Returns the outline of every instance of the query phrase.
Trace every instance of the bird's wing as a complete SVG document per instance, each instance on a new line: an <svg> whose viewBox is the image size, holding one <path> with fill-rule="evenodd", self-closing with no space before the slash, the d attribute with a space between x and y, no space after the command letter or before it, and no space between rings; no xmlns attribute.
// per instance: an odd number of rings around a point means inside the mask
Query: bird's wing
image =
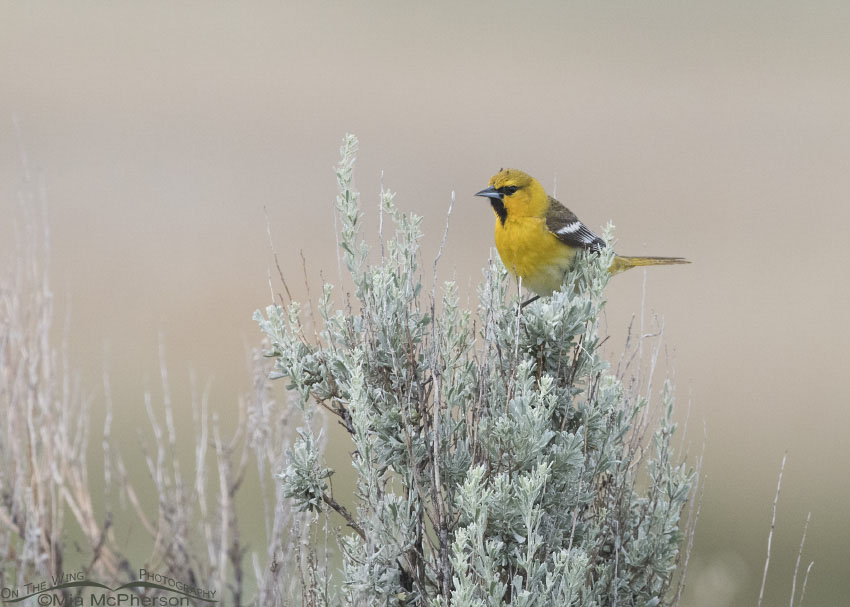
<svg viewBox="0 0 850 607"><path fill-rule="evenodd" d="M549 197L549 206L546 216L546 226L559 240L570 246L588 249L597 252L606 246L606 242L594 233L578 219L575 214L554 198Z"/></svg>

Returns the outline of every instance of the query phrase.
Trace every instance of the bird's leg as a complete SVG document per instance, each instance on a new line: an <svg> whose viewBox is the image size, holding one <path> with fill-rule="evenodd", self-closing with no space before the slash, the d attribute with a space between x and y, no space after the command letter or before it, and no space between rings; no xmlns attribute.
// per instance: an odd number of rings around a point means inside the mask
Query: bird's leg
<svg viewBox="0 0 850 607"><path fill-rule="evenodd" d="M520 309L521 310L523 309L528 305L539 299L541 297L538 295L536 295L521 304Z"/></svg>

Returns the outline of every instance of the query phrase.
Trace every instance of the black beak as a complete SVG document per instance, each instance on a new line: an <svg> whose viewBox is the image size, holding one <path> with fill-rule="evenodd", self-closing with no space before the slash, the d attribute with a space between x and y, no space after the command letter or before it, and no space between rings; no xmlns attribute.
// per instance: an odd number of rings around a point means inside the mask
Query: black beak
<svg viewBox="0 0 850 607"><path fill-rule="evenodd" d="M502 194L498 192L493 186L487 188L476 193L475 196L479 196L494 199L502 199Z"/></svg>

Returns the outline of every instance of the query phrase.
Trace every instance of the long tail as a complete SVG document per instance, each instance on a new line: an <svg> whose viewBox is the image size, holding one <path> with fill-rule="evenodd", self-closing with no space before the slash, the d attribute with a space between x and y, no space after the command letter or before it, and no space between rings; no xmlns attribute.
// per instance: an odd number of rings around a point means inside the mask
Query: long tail
<svg viewBox="0 0 850 607"><path fill-rule="evenodd" d="M609 267L609 272L614 275L634 267L656 265L663 265L686 264L691 262L681 257L632 257L616 255L613 261Z"/></svg>

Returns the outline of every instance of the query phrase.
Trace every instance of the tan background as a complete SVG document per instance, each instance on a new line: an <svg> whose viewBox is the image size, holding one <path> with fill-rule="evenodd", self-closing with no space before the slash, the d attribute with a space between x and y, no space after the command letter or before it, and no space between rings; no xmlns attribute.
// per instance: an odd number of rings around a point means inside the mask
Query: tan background
<svg viewBox="0 0 850 607"><path fill-rule="evenodd" d="M474 194L502 165L522 168L537 176L592 227L614 220L622 253L688 256L695 265L649 271L647 306L665 317L668 351L681 404L692 401L688 438L698 445L707 428L707 482L685 604L711 606L756 604L779 461L789 453L765 604L785 604L805 515L813 512L802 566L815 559L805 605L841 605L850 593L848 310L850 306L846 234L850 219L850 9L847 2L646 3L620 7L550 2L524 8L508 3L251 3L211 3L6 3L0 11L0 254L9 259L23 148L46 182L53 250L51 274L61 320L70 308L69 348L84 390L99 407L101 369L108 367L130 454L136 425L144 424L142 392L157 385L157 336L163 335L178 410L186 400L189 371L213 382L213 405L224 413L249 385L245 352L259 340L250 313L269 302L266 207L291 287L303 299L302 250L312 286L337 276L331 208L335 188L332 170L343 133L354 132L362 139L356 178L365 203L376 209L381 170L401 207L425 215L425 256L434 256L452 189L458 196L441 271L472 293L492 243L492 213ZM632 313L640 310L641 272L619 276L608 290L612 356ZM21 145L16 140L13 117L20 123Z"/></svg>

